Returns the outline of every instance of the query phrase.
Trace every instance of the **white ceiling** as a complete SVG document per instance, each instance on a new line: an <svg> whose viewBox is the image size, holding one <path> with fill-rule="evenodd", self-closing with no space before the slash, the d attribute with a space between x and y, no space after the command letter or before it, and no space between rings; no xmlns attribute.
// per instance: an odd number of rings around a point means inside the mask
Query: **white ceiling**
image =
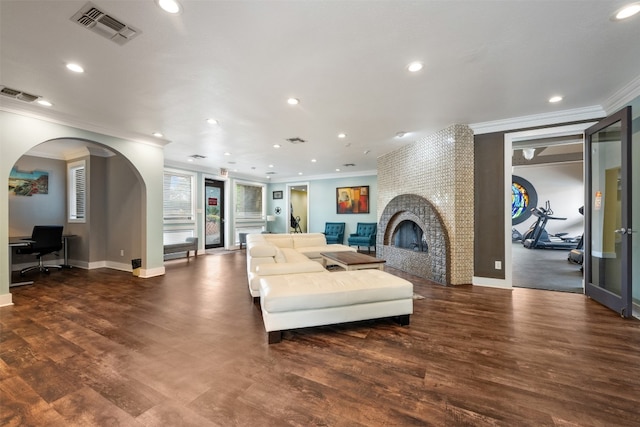
<svg viewBox="0 0 640 427"><path fill-rule="evenodd" d="M183 12L175 17L160 10L153 0L93 1L103 11L142 32L123 47L99 36L70 20L86 1L0 1L0 85L42 96L55 104L49 109L0 96L0 107L50 116L60 121L114 135L150 140L152 132L161 131L168 142L164 152L168 163L184 163L193 153L207 157L195 162L198 168L227 168L233 173L261 178L271 171L275 180L333 174L376 170L376 157L455 123L469 124L604 105L610 97L638 78L640 70L640 15L623 22L612 22L609 16L626 2L598 0L562 1L265 1L182 1ZM87 72L75 75L64 68L66 62L79 62ZM413 60L424 61L425 69L412 75L405 66ZM548 104L547 99L556 93L565 96L560 104ZM285 139L298 136L308 142L294 145ZM286 104L288 96L301 99L298 107ZM217 127L206 123L207 117L219 120ZM403 139L394 137L400 131L409 132ZM344 140L336 137L341 131L348 135Z"/></svg>

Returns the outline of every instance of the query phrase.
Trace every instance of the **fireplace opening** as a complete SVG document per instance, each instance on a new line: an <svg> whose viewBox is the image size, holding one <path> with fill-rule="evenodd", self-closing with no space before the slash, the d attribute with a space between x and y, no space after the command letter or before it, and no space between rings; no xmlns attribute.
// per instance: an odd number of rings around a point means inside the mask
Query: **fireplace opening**
<svg viewBox="0 0 640 427"><path fill-rule="evenodd" d="M398 248L410 250L416 252L428 253L428 245L423 231L419 225L410 220L404 220L398 224L394 232L393 239L393 244Z"/></svg>

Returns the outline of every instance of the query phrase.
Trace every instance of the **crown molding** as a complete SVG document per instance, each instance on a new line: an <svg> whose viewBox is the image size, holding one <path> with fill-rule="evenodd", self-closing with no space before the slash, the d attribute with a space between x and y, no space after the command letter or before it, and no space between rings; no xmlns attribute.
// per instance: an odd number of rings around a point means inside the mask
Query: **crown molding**
<svg viewBox="0 0 640 427"><path fill-rule="evenodd" d="M308 176L302 175L294 177L277 179L272 179L268 181L273 184L278 183L288 183L304 181L326 180L329 179L355 178L359 177L368 176L377 176L377 170L366 170L368 171L352 172L339 172L328 174Z"/></svg>
<svg viewBox="0 0 640 427"><path fill-rule="evenodd" d="M41 111L43 107L37 107L18 101L11 99L1 99L0 111L11 113L60 125L67 126L82 130L116 138L119 138L144 144L162 148L171 142L170 140L143 135L133 132L129 132L107 128L81 121L53 111Z"/></svg>
<svg viewBox="0 0 640 427"><path fill-rule="evenodd" d="M627 105L633 100L638 97L640 97L640 76L638 76L607 99L604 104L604 108L607 114L608 115L613 114Z"/></svg>
<svg viewBox="0 0 640 427"><path fill-rule="evenodd" d="M494 121L471 124L469 126L473 131L475 135L520 129L532 128L542 126L556 125L562 123L599 119L606 116L605 110L600 105L548 113L504 119Z"/></svg>

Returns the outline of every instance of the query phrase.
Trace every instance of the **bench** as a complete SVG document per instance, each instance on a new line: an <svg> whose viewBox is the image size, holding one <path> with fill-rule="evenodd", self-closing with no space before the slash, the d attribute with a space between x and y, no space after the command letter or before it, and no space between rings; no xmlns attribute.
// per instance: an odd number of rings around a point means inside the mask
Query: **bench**
<svg viewBox="0 0 640 427"><path fill-rule="evenodd" d="M282 338L282 332L286 330L374 319L393 317L402 325L408 325L413 311L413 283L383 271L370 270L306 273L261 277L260 282L260 302L265 329L268 334L268 344L280 342Z"/></svg>
<svg viewBox="0 0 640 427"><path fill-rule="evenodd" d="M185 252L188 259L190 255L190 251L194 250L194 255L197 256L198 242L198 237L187 237L185 242L172 244L164 245L164 255L179 253Z"/></svg>

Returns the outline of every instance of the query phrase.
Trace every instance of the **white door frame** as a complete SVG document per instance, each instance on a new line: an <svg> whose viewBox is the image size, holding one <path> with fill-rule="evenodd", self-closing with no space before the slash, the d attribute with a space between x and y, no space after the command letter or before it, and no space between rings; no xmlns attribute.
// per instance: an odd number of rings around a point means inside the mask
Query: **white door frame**
<svg viewBox="0 0 640 427"><path fill-rule="evenodd" d="M504 192L505 196L504 203L504 213L505 217L504 230L504 252L505 256L504 263L504 271L505 277L501 284L499 280L492 283L495 287L513 288L512 243L512 222L511 218L512 192L512 159L513 143L518 141L569 136L581 133L584 135L584 130L593 125L596 121L592 122L552 127L508 133L504 134Z"/></svg>

